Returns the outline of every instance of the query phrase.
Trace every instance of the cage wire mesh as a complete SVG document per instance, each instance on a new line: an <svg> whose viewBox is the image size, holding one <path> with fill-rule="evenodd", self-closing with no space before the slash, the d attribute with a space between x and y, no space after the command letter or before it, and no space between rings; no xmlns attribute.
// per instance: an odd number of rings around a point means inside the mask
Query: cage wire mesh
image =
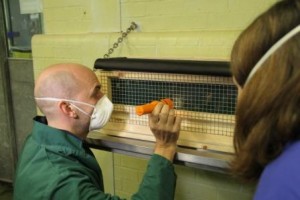
<svg viewBox="0 0 300 200"><path fill-rule="evenodd" d="M172 98L177 115L183 117L181 130L191 132L198 134L209 134L227 136L233 137L234 113L237 94L237 90L230 77L181 74L153 73L144 72L104 71L98 70L97 75L102 86L103 92L108 94L114 105L114 111L109 122L120 123L126 123L145 126L148 126L148 119L147 115L139 116L135 114L135 106L148 103L154 100L159 100L165 98Z"/></svg>

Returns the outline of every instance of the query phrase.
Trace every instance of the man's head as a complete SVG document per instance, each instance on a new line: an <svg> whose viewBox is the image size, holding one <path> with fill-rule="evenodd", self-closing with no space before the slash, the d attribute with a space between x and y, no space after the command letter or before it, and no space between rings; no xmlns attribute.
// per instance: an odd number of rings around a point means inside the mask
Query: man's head
<svg viewBox="0 0 300 200"><path fill-rule="evenodd" d="M82 138L85 138L89 130L90 116L92 115L94 108L90 106L65 100L70 100L87 103L91 105L95 105L103 95L101 91L101 85L92 70L82 65L69 63L67 64L56 64L49 67L42 72L37 79L35 85L34 94L37 99L36 101L37 105L43 114L47 117L48 125L60 129L66 130ZM58 101L51 101L37 98L44 98L47 97L59 99ZM81 112L80 109L86 113Z"/></svg>

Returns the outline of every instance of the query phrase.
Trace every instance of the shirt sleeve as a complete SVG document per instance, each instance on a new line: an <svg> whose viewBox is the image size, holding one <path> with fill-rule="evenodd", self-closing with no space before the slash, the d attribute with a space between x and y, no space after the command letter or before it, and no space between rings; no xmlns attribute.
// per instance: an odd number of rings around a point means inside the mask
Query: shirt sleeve
<svg viewBox="0 0 300 200"><path fill-rule="evenodd" d="M168 160L154 153L149 161L148 166L142 181L137 192L132 197L133 200L141 199L146 200L169 200L174 199L175 190L176 182L176 175L174 171L174 167L172 163ZM87 199L92 200L118 200L123 199L104 192L98 188L89 180L88 176L83 176L77 173L73 173L63 178L56 184L55 188L50 196L50 199L62 199L83 200Z"/></svg>
<svg viewBox="0 0 300 200"><path fill-rule="evenodd" d="M177 178L175 173L173 164L168 160L161 156L156 154L153 154L148 164L147 170L140 185L138 192L132 196L133 200L139 199L148 200L154 200L152 199L161 200L173 200L174 198L176 183L176 178Z"/></svg>
<svg viewBox="0 0 300 200"><path fill-rule="evenodd" d="M67 177L56 185L56 189L51 194L49 199L58 199L58 200L62 199L83 200L120 200L123 198L106 193L105 193L100 189L95 186L89 179L87 176L72 174L71 176Z"/></svg>

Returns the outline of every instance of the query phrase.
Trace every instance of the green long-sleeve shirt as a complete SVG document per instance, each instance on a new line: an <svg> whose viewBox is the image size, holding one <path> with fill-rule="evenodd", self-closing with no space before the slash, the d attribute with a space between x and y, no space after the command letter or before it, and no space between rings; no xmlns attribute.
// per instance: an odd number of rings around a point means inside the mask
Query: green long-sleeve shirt
<svg viewBox="0 0 300 200"><path fill-rule="evenodd" d="M66 131L53 128L46 125L40 119L36 118L32 132L27 139L18 164L14 188L14 199L28 199L32 200L37 199L73 199L95 199L99 200L120 199L120 197L105 193L104 190L102 174L101 170L91 151L86 146L83 141ZM163 157L154 154L149 161L147 169L142 182L137 193L132 196L132 199L147 199L152 200L161 199L165 200L174 199L176 177L172 163Z"/></svg>

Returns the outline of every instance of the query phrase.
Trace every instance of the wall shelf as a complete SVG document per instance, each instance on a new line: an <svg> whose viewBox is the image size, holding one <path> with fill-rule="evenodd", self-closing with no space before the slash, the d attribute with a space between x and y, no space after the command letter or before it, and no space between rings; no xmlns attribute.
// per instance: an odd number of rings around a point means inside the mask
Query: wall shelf
<svg viewBox="0 0 300 200"><path fill-rule="evenodd" d="M153 154L154 142L151 142L113 136L111 136L97 132L91 132L88 136L87 143L89 147L101 150L109 151L114 153L118 153L127 155L139 157L148 158ZM178 150L174 160L175 164L183 165L189 167L212 171L217 172L224 173L228 173L228 163L232 158L234 154L227 153L208 150L200 150L181 147L178 147Z"/></svg>

